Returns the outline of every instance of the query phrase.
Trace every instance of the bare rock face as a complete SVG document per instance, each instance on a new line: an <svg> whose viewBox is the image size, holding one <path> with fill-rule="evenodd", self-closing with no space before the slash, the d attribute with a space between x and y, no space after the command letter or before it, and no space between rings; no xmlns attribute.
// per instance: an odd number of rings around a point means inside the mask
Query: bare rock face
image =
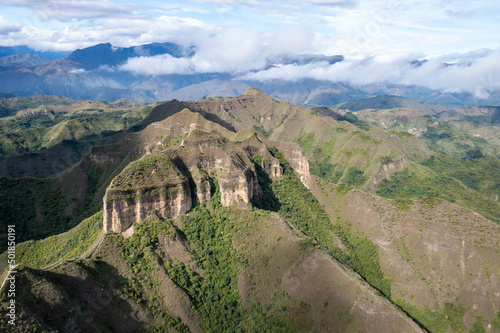
<svg viewBox="0 0 500 333"><path fill-rule="evenodd" d="M199 130L193 129L177 149L168 149L164 151L151 153L132 163L123 170L111 183L106 192L104 200L104 231L124 232L135 222L141 223L151 210L155 210L160 217L169 217L186 213L195 205L205 203L209 201L217 187L220 193L222 206L249 204L253 197L260 195L262 191L259 185L253 160L250 155L237 145L220 135L215 133L208 134Z"/></svg>
<svg viewBox="0 0 500 333"><path fill-rule="evenodd" d="M292 150L291 154L292 156L289 161L292 167L298 175L301 182L309 189L311 188L311 177L309 167L309 163L306 157L299 148Z"/></svg>
<svg viewBox="0 0 500 333"><path fill-rule="evenodd" d="M394 159L395 160L384 164L381 164L379 172L373 177L373 184L377 184L385 178L389 178L390 175L394 172L403 170L408 160L406 156L405 155L401 155Z"/></svg>
<svg viewBox="0 0 500 333"><path fill-rule="evenodd" d="M279 160L270 153L268 146L278 148L304 184L310 187L309 163L297 144L281 144L277 146L257 133L251 132L240 134L244 140L237 144L216 132L207 133L193 126L178 148L159 151L151 151L138 160L129 164L111 183L106 192L104 199L104 230L120 233L127 231L135 222L140 223L145 219L150 211L155 210L160 217L169 217L186 213L194 206L209 202L216 191L220 192L220 203L224 206L248 205L256 197L262 195L255 163L272 178L281 178L284 174Z"/></svg>
<svg viewBox="0 0 500 333"><path fill-rule="evenodd" d="M192 206L191 191L188 180L176 166L168 156L158 155L148 155L128 166L112 181L106 192L104 199L104 231L124 232L136 221L141 222L151 210L156 210L160 216L165 217L182 214L188 211Z"/></svg>
<svg viewBox="0 0 500 333"><path fill-rule="evenodd" d="M280 164L279 159L275 158L269 151L267 146L263 140L267 140L259 133L252 133L249 138L242 142L240 145L247 153L255 159L255 157L260 156L257 161L265 172L269 174L271 178L281 178L283 175L283 170Z"/></svg>
<svg viewBox="0 0 500 333"><path fill-rule="evenodd" d="M282 152L284 157L290 165L299 179L303 184L306 188L310 189L312 184L311 176L309 168L309 163L307 157L303 153L298 144L294 143L284 142L277 142L269 141L268 144L273 146L277 148Z"/></svg>

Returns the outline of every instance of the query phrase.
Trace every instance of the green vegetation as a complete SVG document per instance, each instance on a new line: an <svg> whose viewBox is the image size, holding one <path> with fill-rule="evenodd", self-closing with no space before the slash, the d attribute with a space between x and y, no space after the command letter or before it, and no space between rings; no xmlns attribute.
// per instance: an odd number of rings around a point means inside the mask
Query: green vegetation
<svg viewBox="0 0 500 333"><path fill-rule="evenodd" d="M274 150L273 154L279 158L284 171L284 176L282 180L273 180L270 186L280 205L274 208L292 224L297 228L317 241L319 245L327 249L336 257L347 264L371 284L385 295L390 298L390 281L381 270L376 246L367 238L357 233L352 233L339 217L337 221L331 221L318 202L314 197L297 178L292 170L279 151ZM332 233L339 237L347 249L341 250L332 243Z"/></svg>
<svg viewBox="0 0 500 333"><path fill-rule="evenodd" d="M128 266L136 276L134 278L127 280L122 292L128 297L134 300L139 304L147 305L154 316L159 319L163 319L163 321L149 331L158 332L169 331L172 327L181 332L189 332L187 326L181 322L179 318L172 318L167 312L163 303L160 290L161 286L157 276L153 273L155 269L155 259L159 257L158 253L159 237L166 236L171 239L174 235L172 226L167 222L159 220L153 213L143 225L135 225L135 232L132 238L126 239L118 235L116 235L114 240ZM148 286L148 290L145 290L144 286Z"/></svg>
<svg viewBox="0 0 500 333"><path fill-rule="evenodd" d="M252 129L257 131L261 133L267 138L268 138L272 135L273 131L273 128L267 131L265 129L262 125L254 125L253 124Z"/></svg>
<svg viewBox="0 0 500 333"><path fill-rule="evenodd" d="M12 115L21 110L34 108L38 107L42 105L72 105L75 101L67 98L61 97L57 97L45 96L48 100L38 100L34 98L28 97L17 97L9 99L1 99L0 108L0 116L4 117L6 115Z"/></svg>
<svg viewBox="0 0 500 333"><path fill-rule="evenodd" d="M393 159L389 156L387 156L383 155L385 156L380 156L380 163L383 164L388 164L393 162Z"/></svg>
<svg viewBox="0 0 500 333"><path fill-rule="evenodd" d="M445 175L454 178L458 180L468 187L489 197L493 197L500 196L500 158L494 157L490 157L467 160L457 158L442 154L436 154L421 162L421 163L439 174Z"/></svg>
<svg viewBox="0 0 500 333"><path fill-rule="evenodd" d="M420 139L433 150L458 158L471 159L481 158L487 156L499 156L500 152L497 146L493 145L483 138L475 136L464 129L458 128L455 122L446 123L437 121L437 119L427 116L429 118L424 126L425 130L421 136Z"/></svg>
<svg viewBox="0 0 500 333"><path fill-rule="evenodd" d="M115 109L106 111L90 109L73 112L36 113L24 116L0 118L0 157L9 153L25 154L37 152L55 145L65 140L83 140L94 142L103 138L132 127L140 122L151 111L151 107L145 107L140 111Z"/></svg>
<svg viewBox="0 0 500 333"><path fill-rule="evenodd" d="M350 167L347 172L347 174L343 182L348 185L359 187L360 187L366 182L367 178L362 170L360 170L355 167Z"/></svg>
<svg viewBox="0 0 500 333"><path fill-rule="evenodd" d="M65 233L49 237L42 240L32 241L32 240L18 244L16 248L16 259L19 264L33 268L40 268L56 262L62 259L70 259L75 258L83 254L96 240L98 236L102 231L102 212L100 212L83 221L74 228Z"/></svg>
<svg viewBox="0 0 500 333"><path fill-rule="evenodd" d="M491 323L494 330L496 331L500 331L500 312L497 312L497 316L495 320L494 319L492 323Z"/></svg>
<svg viewBox="0 0 500 333"><path fill-rule="evenodd" d="M480 316L478 316L477 315L476 320L472 328L469 332L470 333L486 333L486 331L483 326L484 318Z"/></svg>
<svg viewBox="0 0 500 333"><path fill-rule="evenodd" d="M210 210L202 206L197 207L187 215L182 216L183 230L176 230L169 220L161 220L154 216L142 225L135 225L135 232L132 238L128 239L117 237L116 242L129 266L138 277L139 281L151 286L153 294L159 294L158 290L159 286L151 273L154 269L154 258L162 258L163 267L172 280L188 295L196 310L204 320L204 329L208 332L266 331L279 332L292 332L293 330L280 320L267 314L256 304L245 310L241 305L237 283L237 275L242 264L240 255L233 246L233 235L238 234L239 230L230 209L220 207L220 202L209 205L217 208ZM189 269L184 263L164 257L159 245L159 237L165 235L172 240L187 241L192 256L203 270L203 277ZM161 299L153 297L149 304L155 314L169 320L166 312L162 312ZM128 294L135 298L142 303L146 292L137 287L126 290ZM216 194L212 200L220 200ZM181 325L181 331L185 328Z"/></svg>
<svg viewBox="0 0 500 333"><path fill-rule="evenodd" d="M173 183L177 184L179 179L184 180L185 177L174 167L170 158L163 152L160 153L147 155L136 161L131 163L114 179L109 192L114 198L127 199L132 199L137 195L136 191L140 190L140 195L144 197L151 197L158 196L160 191L167 191L167 188Z"/></svg>
<svg viewBox="0 0 500 333"><path fill-rule="evenodd" d="M463 317L466 309L462 304L458 305L446 302L443 311L432 310L426 306L421 307L417 307L407 303L402 299L398 299L395 303L402 308L412 317L418 320L418 323L431 331L435 333L443 333L447 332L462 333L466 333L466 328L463 322Z"/></svg>
<svg viewBox="0 0 500 333"><path fill-rule="evenodd" d="M336 171L337 165L330 162L334 143L334 139L321 147L315 144L314 133L308 133L301 136L295 141L300 145L310 162L310 172L315 175L325 180L335 183L337 183L342 176L343 172L341 171Z"/></svg>
<svg viewBox="0 0 500 333"><path fill-rule="evenodd" d="M0 247L6 243L5 231L7 225L16 225L18 242L41 239L64 232L79 224L83 220L96 213L102 209L102 197L99 197L99 190L104 182L110 177L115 165L105 174L103 168L90 166L83 167L82 170L87 176L85 199L80 201L78 197L79 186L75 184L74 193L70 194L61 191L55 179L51 178L40 179L32 178L0 178Z"/></svg>
<svg viewBox="0 0 500 333"><path fill-rule="evenodd" d="M16 225L17 241L21 242L33 239L41 239L53 235L61 233L78 224L81 220L75 220L65 214L65 209L70 203L68 199L58 190L50 179L42 179L26 178L22 179L0 178L0 246L5 247L7 237L3 234L7 229L7 225Z"/></svg>
<svg viewBox="0 0 500 333"><path fill-rule="evenodd" d="M232 235L236 235L241 227L236 224L229 209L221 208L211 212L203 207L198 207L183 219L184 225L183 231L191 247L192 254L205 273L203 279L198 278L195 282L185 289L205 321L205 329L212 332L233 331L262 331L285 332L293 331L286 324L277 318L267 315L256 305L247 309L242 308L237 285L237 274L241 265L241 254L234 249L232 241Z"/></svg>
<svg viewBox="0 0 500 333"><path fill-rule="evenodd" d="M422 161L422 164L429 167L436 172L428 174L407 168L402 171L393 173L389 179L382 180L377 186L377 194L390 199L415 198L425 199L423 201L437 203L444 199L470 209L497 223L500 223L500 205L497 201L490 199L492 193L499 193L494 191L498 191L498 170L495 166L499 160L494 158L470 161L437 155L439 156ZM448 168L442 167L448 165Z"/></svg>
<svg viewBox="0 0 500 333"><path fill-rule="evenodd" d="M370 127L369 123L365 121L358 118L355 114L348 112L343 116L338 119L340 121L346 121L355 125L361 129L367 131L368 131Z"/></svg>

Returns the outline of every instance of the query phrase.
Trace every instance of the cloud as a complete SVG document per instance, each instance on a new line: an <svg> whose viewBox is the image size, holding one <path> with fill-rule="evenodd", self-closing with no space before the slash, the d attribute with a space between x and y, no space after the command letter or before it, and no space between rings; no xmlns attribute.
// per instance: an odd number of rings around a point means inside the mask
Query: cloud
<svg viewBox="0 0 500 333"><path fill-rule="evenodd" d="M192 45L218 31L214 26L192 18L186 18L167 16L152 17L145 15L136 15L130 18L114 17L96 19L92 23L80 22L68 24L62 29L53 29L49 26L42 25L36 26L25 26L18 31L2 37L2 45L26 45L36 50L43 51L49 50L54 51L72 51L79 48L89 47L101 43L109 42L113 45L122 47L167 41L185 45Z"/></svg>
<svg viewBox="0 0 500 333"><path fill-rule="evenodd" d="M21 25L17 23L13 23L7 20L0 15L0 35L8 35L8 34L13 32L17 32L21 30Z"/></svg>
<svg viewBox="0 0 500 333"><path fill-rule="evenodd" d="M70 69L70 73L77 74L81 74L86 73L86 70L81 68L75 68L71 70Z"/></svg>
<svg viewBox="0 0 500 333"><path fill-rule="evenodd" d="M305 1L299 1L301 2L305 2L317 5L328 6L337 6L341 7L352 8L356 7L356 1L352 0L309 0Z"/></svg>
<svg viewBox="0 0 500 333"><path fill-rule="evenodd" d="M257 0L191 0L191 2L203 3L222 4L234 4L253 5L259 5L261 1Z"/></svg>
<svg viewBox="0 0 500 333"><path fill-rule="evenodd" d="M177 59L167 55L148 57L138 57L129 59L120 69L137 73L149 75L176 74L207 73L221 72L240 73L256 70L260 70L266 67L268 60L286 54L303 53L311 49L311 42L312 36L306 31L297 27L281 30L273 34L261 34L237 27L228 27L224 29L217 29L209 33L198 33L196 39L190 40L195 47L195 54L189 58Z"/></svg>
<svg viewBox="0 0 500 333"><path fill-rule="evenodd" d="M118 68L121 70L133 72L138 74L149 75L174 74L192 74L196 72L196 67L190 58L175 58L167 54L165 55L161 55L150 57L137 57L129 59L126 63Z"/></svg>
<svg viewBox="0 0 500 333"><path fill-rule="evenodd" d="M35 0L1 0L2 4L8 6L26 7L31 9L39 18L45 21L48 20L53 20L65 21L73 19L90 19L115 15L121 15L125 14L129 15L133 7L130 5L119 4L105 0L47 0L43 1Z"/></svg>
<svg viewBox="0 0 500 333"><path fill-rule="evenodd" d="M283 29L270 36L267 49L268 48L269 52L275 54L280 55L286 53L300 53L304 52L313 48L314 35L308 31L302 28L298 27L292 27L285 29Z"/></svg>
<svg viewBox="0 0 500 333"><path fill-rule="evenodd" d="M307 3L317 5L332 6L349 7L353 7L357 4L355 0L300 0L294 0L293 2L302 4ZM258 0L190 0L193 2L203 3L222 4L238 4L256 6L267 5L270 1ZM279 1L279 2L287 4L290 2L288 1Z"/></svg>
<svg viewBox="0 0 500 333"><path fill-rule="evenodd" d="M259 34L250 32L240 28L235 27L228 28L215 34L201 36L196 42L196 52L192 57L177 59L167 55L148 57L138 57L129 59L120 69L143 74L151 75L172 74L184 74L218 72L242 72L264 68L265 64L265 59L262 55L264 44Z"/></svg>
<svg viewBox="0 0 500 333"><path fill-rule="evenodd" d="M306 78L321 80L347 82L357 85L366 85L378 83L386 83L423 86L433 89L450 92L467 92L473 94L476 98L483 99L487 98L491 92L500 89L500 49L494 52L481 50L461 55L452 55L430 59L418 67L411 65L410 58L397 60L389 62L383 62L378 58L366 58L360 61L347 61L329 65L325 62L305 65L301 66L289 65L248 73L239 79L265 81L280 79L294 81ZM445 66L444 63L451 59L456 59L454 65Z"/></svg>
<svg viewBox="0 0 500 333"><path fill-rule="evenodd" d="M475 15L475 13L470 11L462 11L449 9L444 12L447 14L447 15L453 18L464 18L471 17Z"/></svg>

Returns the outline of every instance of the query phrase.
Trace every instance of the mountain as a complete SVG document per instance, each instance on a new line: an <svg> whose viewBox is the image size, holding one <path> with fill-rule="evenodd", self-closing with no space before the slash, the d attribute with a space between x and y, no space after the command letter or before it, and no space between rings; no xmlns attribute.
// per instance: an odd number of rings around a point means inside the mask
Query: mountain
<svg viewBox="0 0 500 333"><path fill-rule="evenodd" d="M155 43L144 45L125 48L119 47L115 47L108 43L104 43L83 49L79 49L64 58L64 62L75 64L77 69L83 69L86 71L97 69L102 66L114 67L125 63L129 58L141 56L153 56L161 54L168 54L178 58L178 57L189 56L192 52L176 44L170 43Z"/></svg>
<svg viewBox="0 0 500 333"><path fill-rule="evenodd" d="M451 108L441 105L422 103L396 96L378 96L373 98L348 102L337 105L337 108L348 109L355 112L357 116L368 123L375 124L386 129L401 131L413 134L419 137L432 149L453 156L466 159L488 156L500 156L500 144L498 134L498 107Z"/></svg>
<svg viewBox="0 0 500 333"><path fill-rule="evenodd" d="M407 331L420 332L418 325L366 284L344 264L322 249L315 247L312 239L297 230L277 213L248 210L249 203L264 198L267 171L277 181L285 176L296 177L292 169L283 170L280 163L288 163L308 186L306 164L296 144L274 143L248 130L233 133L185 109L162 121L153 123L137 135L153 138L163 132L163 137L157 149L137 140L143 148L152 149L151 153L129 164L115 177L106 190L104 216L96 216L79 227L92 233L84 241L91 244L96 240L94 251L100 262L89 261L89 267L64 262L42 270L25 269L19 273L19 284L33 291L51 313L59 313L63 303L71 316L61 315L48 320L37 305L27 307L32 301L28 294L19 299L19 316L32 318L19 323L25 330L36 326L49 329L74 325L92 331L106 326L125 331L134 331L139 328L168 327L189 331L222 330L240 327L248 329L280 327L286 331L308 329L327 332L334 323L341 330L350 330L359 327L380 331L405 327ZM102 309L91 316L95 319L87 322L81 315L86 308L85 297L80 288L91 290L104 288L110 296ZM93 228L97 222L107 231L134 233L129 240L101 235ZM131 230L127 210L120 209L125 203L131 211L140 212L140 224L134 224ZM169 218L188 211L197 206L183 221L184 228ZM281 162L268 151L273 147L267 145L276 145L285 158ZM312 281L327 288L322 291L296 287L309 285ZM158 246L140 240L140 248L133 244L140 239L158 239ZM74 230L60 241L69 242L80 233ZM133 140L130 136L115 151L123 151ZM36 286L30 281L41 274L45 275ZM352 301L359 297L364 301L352 309ZM267 267L276 267L275 277L269 276ZM137 259L127 260L129 251L138 254ZM377 310L370 314L364 312L367 304ZM254 154L263 160L261 165L254 165ZM252 288L253 284L267 286L265 291ZM156 234L150 234L152 229L140 226L159 227ZM184 140L169 143L183 133ZM62 296L58 301L52 297L53 291ZM222 271L218 262L228 259ZM123 312L117 318L115 303ZM207 250L206 245L216 239L220 239ZM141 293L149 289L158 296ZM225 244L218 235L227 234ZM150 214L149 209L159 208L157 213ZM328 291L328 286L332 284L340 286ZM89 277L98 274L106 280ZM268 244L255 251L257 244ZM164 144L171 147L165 151L161 148ZM296 180L300 190L306 188ZM123 287L126 293L115 293ZM204 230L217 235L215 239ZM133 200L138 206L128 206ZM41 292L48 287L51 293ZM110 156L103 151L99 155ZM357 319L364 313L365 319ZM112 161L99 160L106 164Z"/></svg>
<svg viewBox="0 0 500 333"><path fill-rule="evenodd" d="M0 58L0 71L4 71L11 70L17 68L28 67L32 67L46 63L50 61L50 59L39 55L26 53L18 54L7 56Z"/></svg>
<svg viewBox="0 0 500 333"><path fill-rule="evenodd" d="M344 57L341 55L327 56L323 55L311 54L298 54L300 55L292 54L287 54L289 55L284 55L271 58L267 60L268 64L267 67L270 68L279 65L302 65L309 64L317 62L326 62L331 65L344 60Z"/></svg>
<svg viewBox="0 0 500 333"><path fill-rule="evenodd" d="M106 87L96 87L91 89L86 92L79 95L79 99L98 101L117 101L121 99L130 99L135 101L139 103L144 103L153 102L154 99L143 95L137 92L127 89L121 89Z"/></svg>
<svg viewBox="0 0 500 333"><path fill-rule="evenodd" d="M0 57L3 57L23 53L27 53L29 54L42 56L51 59L59 59L65 57L72 52L60 51L62 52L52 51L37 51L30 48L24 45L18 45L16 46L0 46Z"/></svg>
<svg viewBox="0 0 500 333"><path fill-rule="evenodd" d="M124 48L114 47L110 44L99 44L95 46L75 51L61 59L54 60L38 66L15 69L0 73L0 92L11 92L19 96L32 96L38 94L59 95L77 99L87 96L96 97L95 88L109 88L108 94L103 92L98 96L111 101L115 98L123 98L123 94L116 95L117 90L127 91L134 98L140 101L147 101L152 100L139 92L133 93L126 87L137 80L132 74L120 72L113 73L115 67L122 64L131 57L146 56L161 54L169 54L175 57L188 56L190 51L171 43L155 43L134 47Z"/></svg>
<svg viewBox="0 0 500 333"><path fill-rule="evenodd" d="M392 96L384 95L382 96L378 96L366 99L356 100L346 102L336 105L336 108L341 109L347 109L353 111L357 111L369 109L384 109L407 108L416 110L420 110L427 114L434 114L451 109L444 105L424 103L421 103L411 99L398 96Z"/></svg>
<svg viewBox="0 0 500 333"><path fill-rule="evenodd" d="M249 84L260 89L270 95L274 97L294 104L315 106L316 105L333 106L340 103L356 99L371 97L371 95L361 90L346 83L332 82L309 79L301 79L296 81L274 80L259 82L250 81Z"/></svg>
<svg viewBox="0 0 500 333"><path fill-rule="evenodd" d="M463 159L431 150L424 140L406 132L388 129L362 119L363 110L353 113L325 108L308 108L285 103L252 87L236 97L209 97L200 101L172 101L130 109L130 100L114 104L82 101L61 105L43 105L17 111L17 117L30 116L30 125L17 131L29 135L14 143L21 147L30 137L35 124L48 133L74 134L72 139L60 141L45 150L37 139L32 150L0 157L0 221L7 225L15 222L18 238L16 279L20 292L16 301L17 323L22 330L145 331L273 331L361 332L463 332L500 329L497 294L500 270L497 255L500 248L499 157ZM495 108L477 108L460 112L497 119ZM2 329L9 329L6 322L8 294L2 290ZM7 253L0 256L0 269L5 272ZM369 112L407 112L407 107ZM121 123L123 127L104 134ZM438 117L419 112L421 117Z"/></svg>
<svg viewBox="0 0 500 333"><path fill-rule="evenodd" d="M190 73L147 75L123 70L122 65L126 64L129 59L165 55L185 59L187 63L198 52L195 47L186 47L166 42L128 47L117 47L107 43L76 50L67 55L54 57L47 53L46 57L54 60L47 62L35 55L44 55L24 47L0 48L0 55L10 56L24 52L30 54L32 59L25 63L19 62L14 66L0 67L0 93L12 93L17 96L33 96L38 94L63 96L74 99L87 99L113 101L120 98L129 96L139 102L162 101L172 99L200 100L204 97L232 97L242 93L249 86L257 87L273 97L299 105L322 106L332 107L345 102L389 95L407 98L423 103L444 105L450 108L486 105L500 105L499 91L490 91L487 99L477 99L473 94L465 92L455 93L411 85L393 84L383 82L366 85L356 85L345 82L335 82L327 80L303 79L290 80L276 79L261 81L245 79L247 73ZM283 66L300 66L317 63L333 64L344 61L343 55L301 54L284 54L265 59L264 69ZM28 55L18 56L27 59Z"/></svg>

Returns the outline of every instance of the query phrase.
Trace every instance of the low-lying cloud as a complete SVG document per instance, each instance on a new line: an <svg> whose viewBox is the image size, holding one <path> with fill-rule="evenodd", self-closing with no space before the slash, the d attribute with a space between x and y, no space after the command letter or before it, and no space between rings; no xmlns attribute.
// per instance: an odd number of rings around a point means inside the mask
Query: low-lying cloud
<svg viewBox="0 0 500 333"><path fill-rule="evenodd" d="M311 44L311 35L303 29L293 28L280 31L263 38L261 34L236 27L231 27L213 34L200 36L195 42L196 53L190 58L175 58L169 55L160 55L151 57L143 56L129 59L120 69L140 74L151 75L184 74L203 73L226 72L237 74L266 69L267 59L284 54L295 53L300 53L310 48Z"/></svg>
<svg viewBox="0 0 500 333"><path fill-rule="evenodd" d="M212 73L232 73L238 80L257 81L265 81L278 80L295 81L303 79L311 79L335 82L345 82L359 86L382 83L421 86L436 90L455 93L464 92L473 94L476 98L485 99L489 97L490 93L500 89L500 50L494 51L483 49L461 54L454 54L415 62L415 56L408 56L394 60L389 56L370 57L359 60L347 60L333 64L325 62L314 62L303 65L290 64L286 65L278 64L269 68L269 59L279 59L279 55L297 53L310 47L310 41L305 33L300 30L276 33L267 40L287 40L296 36L297 43L292 47L286 47L291 43L265 43L259 35L233 29L204 39L198 46L196 52L191 58L175 58L169 55L162 55L151 57L140 57L132 58L118 69L145 75Z"/></svg>
<svg viewBox="0 0 500 333"><path fill-rule="evenodd" d="M484 99L488 98L491 92L500 89L500 50L493 52L480 51L461 55L446 56L423 61L420 66L412 63L410 58L387 62L380 61L375 58L367 58L360 61L345 61L330 65L324 62L308 64L303 66L289 65L279 66L264 70L256 71L243 75L241 79L258 81L281 80L295 81L306 78L336 82L348 82L355 85L366 85L378 83L385 83L422 86L437 90L449 92L467 92L472 94L477 98Z"/></svg>

